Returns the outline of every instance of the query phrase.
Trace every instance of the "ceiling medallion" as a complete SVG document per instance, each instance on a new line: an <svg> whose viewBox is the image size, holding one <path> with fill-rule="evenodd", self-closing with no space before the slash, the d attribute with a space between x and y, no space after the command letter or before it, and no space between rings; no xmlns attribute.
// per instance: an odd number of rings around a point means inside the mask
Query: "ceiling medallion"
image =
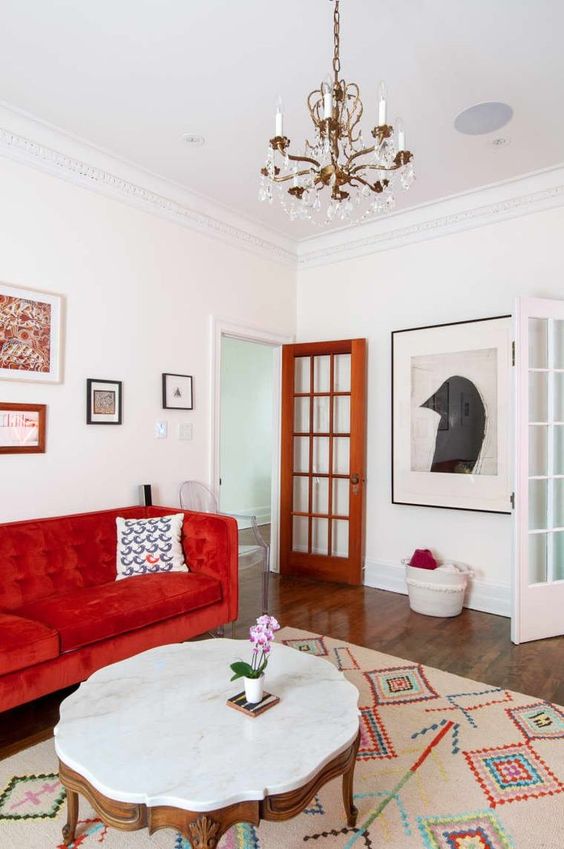
<svg viewBox="0 0 564 849"><path fill-rule="evenodd" d="M414 180L413 155L406 147L403 123L397 118L395 129L386 122L387 105L384 84L379 85L378 124L371 132L374 142L366 147L359 124L364 109L358 85L340 78L340 0L334 0L334 42L333 73L326 78L319 88L310 93L307 102L314 129L313 143L306 140L303 156L289 154L290 140L284 135L282 102L278 99L275 120L275 136L270 140L265 167L261 169L259 200L272 203L275 193L290 218L316 220L322 223L361 221L394 208L393 180L397 171L402 189L407 190Z"/></svg>

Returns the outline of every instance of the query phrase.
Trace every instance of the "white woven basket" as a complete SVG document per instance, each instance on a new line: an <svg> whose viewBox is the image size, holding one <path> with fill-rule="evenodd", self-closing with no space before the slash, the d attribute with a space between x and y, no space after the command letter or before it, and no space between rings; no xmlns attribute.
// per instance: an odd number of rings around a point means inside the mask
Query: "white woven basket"
<svg viewBox="0 0 564 849"><path fill-rule="evenodd" d="M406 566L406 577L410 606L413 611L426 615L438 617L451 617L459 615L462 610L468 577L472 574L470 569L457 564L457 573L445 572L441 570L425 570L416 567Z"/></svg>

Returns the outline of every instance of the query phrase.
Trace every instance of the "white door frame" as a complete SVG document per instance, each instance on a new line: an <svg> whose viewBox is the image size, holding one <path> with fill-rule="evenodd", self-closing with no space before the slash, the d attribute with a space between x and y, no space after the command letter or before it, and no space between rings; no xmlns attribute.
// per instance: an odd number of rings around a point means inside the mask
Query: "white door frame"
<svg viewBox="0 0 564 849"><path fill-rule="evenodd" d="M219 494L220 460L221 407L221 339L225 337L265 344L271 346L274 350L273 404L273 444L271 506L271 571L279 572L278 550L280 495L280 449L281 385L281 345L293 343L295 337L282 335L256 327L239 324L211 315L211 397L210 402L211 416L210 465L209 476L212 489Z"/></svg>

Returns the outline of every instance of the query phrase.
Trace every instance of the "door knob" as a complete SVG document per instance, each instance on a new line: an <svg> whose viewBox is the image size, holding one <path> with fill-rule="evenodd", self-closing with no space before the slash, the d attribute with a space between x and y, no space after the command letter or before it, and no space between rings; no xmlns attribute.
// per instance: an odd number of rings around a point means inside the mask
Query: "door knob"
<svg viewBox="0 0 564 849"><path fill-rule="evenodd" d="M353 485L358 485L360 481L360 477L358 473L355 473L351 474L350 480Z"/></svg>

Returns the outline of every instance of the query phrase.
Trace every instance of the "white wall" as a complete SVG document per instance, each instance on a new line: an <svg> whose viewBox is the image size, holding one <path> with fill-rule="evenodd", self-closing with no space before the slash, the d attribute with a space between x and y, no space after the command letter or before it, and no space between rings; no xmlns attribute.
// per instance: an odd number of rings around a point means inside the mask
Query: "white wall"
<svg viewBox="0 0 564 849"><path fill-rule="evenodd" d="M177 505L179 482L188 478L208 480L210 442L210 315L283 334L295 332L295 277L292 269L16 163L0 160L0 280L8 284L62 293L66 300L65 374L62 385L0 381L0 401L48 404L47 452L43 455L0 455L0 522L137 503L137 484L153 482L156 503ZM85 425L85 385L87 377L117 379L124 381L124 424L118 427ZM195 408L193 412L161 410L161 372L191 373L194 377ZM193 442L178 442L177 427L182 421L193 422ZM169 439L155 440L153 433L155 420L169 421Z"/></svg>
<svg viewBox="0 0 564 849"><path fill-rule="evenodd" d="M252 512L263 523L270 523L272 465L273 459L273 377L274 373L273 348L267 345L224 337L222 341L221 360L221 399L220 474L222 482L220 492L221 510L228 512Z"/></svg>
<svg viewBox="0 0 564 849"><path fill-rule="evenodd" d="M391 330L512 313L514 298L519 295L564 298L564 210L560 208L528 215L503 222L338 263L300 270L298 278L298 339L304 341L336 338L367 337L369 342L367 512L367 581L383 586L400 588L398 563L417 547L431 547L441 556L467 562L476 568L480 581L476 585L484 600L475 605L508 612L513 520L508 516L393 505L390 500L390 334Z"/></svg>

